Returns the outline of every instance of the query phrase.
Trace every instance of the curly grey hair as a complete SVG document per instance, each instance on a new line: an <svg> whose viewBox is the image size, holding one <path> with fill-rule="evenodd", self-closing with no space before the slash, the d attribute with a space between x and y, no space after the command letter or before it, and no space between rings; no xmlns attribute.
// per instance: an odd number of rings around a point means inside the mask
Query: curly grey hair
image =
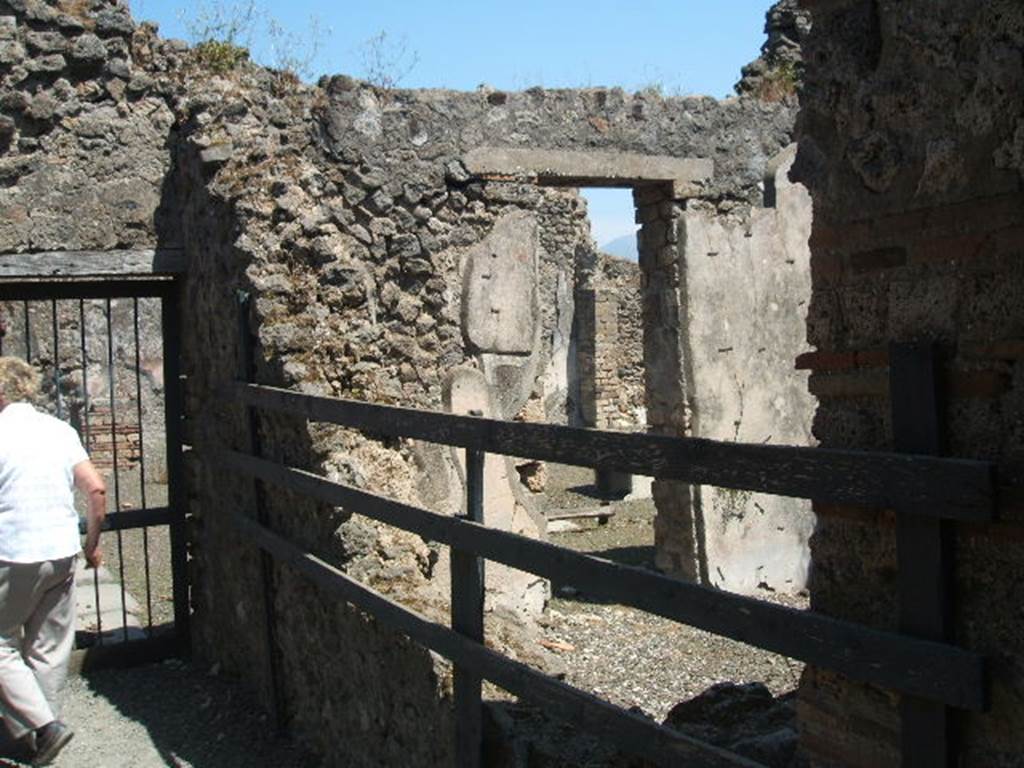
<svg viewBox="0 0 1024 768"><path fill-rule="evenodd" d="M0 358L0 394L8 403L32 400L38 392L40 383L40 374L34 367L20 358L5 356Z"/></svg>

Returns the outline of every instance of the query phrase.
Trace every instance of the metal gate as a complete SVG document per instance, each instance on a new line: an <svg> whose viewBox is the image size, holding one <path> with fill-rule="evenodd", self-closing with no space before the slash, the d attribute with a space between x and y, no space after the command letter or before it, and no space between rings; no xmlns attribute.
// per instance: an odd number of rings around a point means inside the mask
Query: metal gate
<svg viewBox="0 0 1024 768"><path fill-rule="evenodd" d="M38 406L73 425L107 484L108 511L101 543L106 565L98 570L79 569L75 668L141 663L187 652L189 611L185 519L182 492L181 413L178 284L172 279L139 279L0 282L0 353L21 357L36 366L44 376Z"/></svg>

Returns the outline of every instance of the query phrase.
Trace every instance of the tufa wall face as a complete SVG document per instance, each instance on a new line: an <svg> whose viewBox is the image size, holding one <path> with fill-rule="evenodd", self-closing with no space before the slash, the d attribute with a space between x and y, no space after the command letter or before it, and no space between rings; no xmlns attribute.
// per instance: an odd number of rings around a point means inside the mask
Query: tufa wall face
<svg viewBox="0 0 1024 768"><path fill-rule="evenodd" d="M157 40L148 27L136 28L125 7L103 3L86 15L73 11L74 3L47 3L12 0L0 4L0 163L0 253L57 250L100 250L174 243L173 227L165 227L168 205L165 185L175 139L173 101L177 86L167 72L180 64L183 45Z"/></svg>
<svg viewBox="0 0 1024 768"><path fill-rule="evenodd" d="M891 341L936 341L942 350L946 454L997 461L1002 488L997 524L976 529L957 525L955 551L955 633L958 644L989 656L992 664L992 712L957 717L958 765L1019 766L1024 728L1024 625L1018 610L1022 508L1020 488L1024 466L1022 335L1024 331L1024 195L1021 190L1024 167L1024 6L1014 0L928 2L807 1L814 25L806 50L808 72L798 129L800 153L794 174L812 191L815 213L811 242L813 290L808 320L808 339L818 350L802 359L820 403L813 427L816 437L828 447L886 449L892 446L886 346ZM813 609L891 629L897 623L895 534L891 513L880 510L817 507L811 592ZM894 696L810 668L801 685L803 744L815 765L879 766L899 763L899 724Z"/></svg>
<svg viewBox="0 0 1024 768"><path fill-rule="evenodd" d="M764 165L775 192L776 208L696 199L675 201L661 188L637 190L635 199L642 226L639 234L648 425L655 432L726 440L807 444L813 402L804 391L806 375L793 370L792 362L805 348L803 328L806 310L807 260L806 234L810 223L810 201L800 187L786 182L782 150ZM793 593L805 588L810 511L806 503L688 485L679 482L655 480L651 489L659 512L655 521L656 563L666 572L748 594L763 588Z"/></svg>

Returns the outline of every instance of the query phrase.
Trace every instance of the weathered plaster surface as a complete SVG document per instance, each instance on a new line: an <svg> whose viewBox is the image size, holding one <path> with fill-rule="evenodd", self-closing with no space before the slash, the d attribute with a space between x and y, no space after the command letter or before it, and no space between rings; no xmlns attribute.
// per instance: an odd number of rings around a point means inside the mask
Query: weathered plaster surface
<svg viewBox="0 0 1024 768"><path fill-rule="evenodd" d="M684 242L679 252L686 275L685 315L687 326L691 400L694 404L693 434L710 439L762 444L809 445L815 400L807 391L807 373L793 370L793 360L805 350L805 318L810 284L808 239L811 222L811 201L805 189L786 179L793 157L792 151L774 176L777 207L752 209L749 218L722 217L715 209L697 204L688 205L679 224ZM809 561L808 542L813 520L808 501L703 486L699 491L699 511L704 523L704 554L709 582L722 588L751 594L761 587L791 593L804 589Z"/></svg>

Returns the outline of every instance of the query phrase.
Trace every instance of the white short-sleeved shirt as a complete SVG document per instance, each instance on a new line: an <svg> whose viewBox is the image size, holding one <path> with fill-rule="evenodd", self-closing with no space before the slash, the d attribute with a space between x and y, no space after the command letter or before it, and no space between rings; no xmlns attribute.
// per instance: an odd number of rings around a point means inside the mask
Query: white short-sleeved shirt
<svg viewBox="0 0 1024 768"><path fill-rule="evenodd" d="M37 410L28 403L11 403L0 412L0 561L30 563L71 557L80 551L78 516L74 504L73 467L88 458L77 432L67 423Z"/></svg>

